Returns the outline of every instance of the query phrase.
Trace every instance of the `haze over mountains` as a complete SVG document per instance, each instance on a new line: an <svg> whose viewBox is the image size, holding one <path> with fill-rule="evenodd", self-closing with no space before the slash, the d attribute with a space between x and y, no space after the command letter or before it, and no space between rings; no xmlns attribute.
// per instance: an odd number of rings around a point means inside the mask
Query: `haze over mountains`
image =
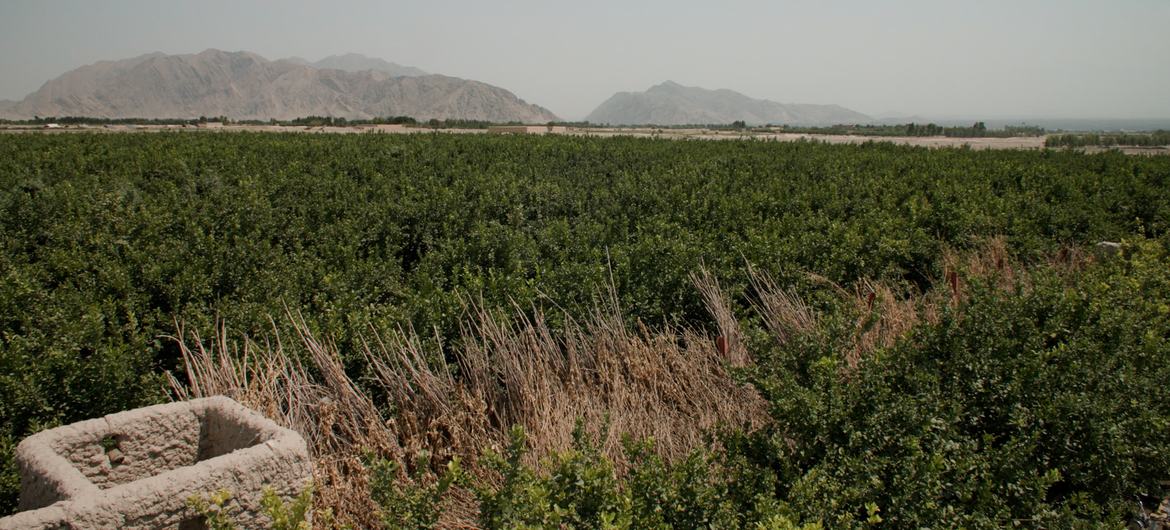
<svg viewBox="0 0 1170 530"><path fill-rule="evenodd" d="M197 54L171 55L155 53L118 61L104 61L78 68L50 81L20 102L0 107L0 117L21 119L36 116L59 116L171 118L214 116L253 120L290 119L312 115L357 118L408 116L421 120L450 119L542 123L559 119L544 107L526 103L507 90L476 81L426 73L418 69L354 55L334 56L310 65L296 59L271 61L251 52L228 52L211 49Z"/></svg>
<svg viewBox="0 0 1170 530"><path fill-rule="evenodd" d="M725 124L741 120L750 125L775 124L806 125L822 125L867 123L873 121L871 117L837 105L787 104L752 98L728 89L711 90L695 87L687 87L671 81L667 81L642 92L618 92L587 116L586 120L592 123L606 123L616 125L654 124L658 125Z"/></svg>
<svg viewBox="0 0 1170 530"><path fill-rule="evenodd" d="M370 70L386 73L395 77L412 77L429 75L424 71L415 67L401 65L378 58L373 58L354 53L338 55L333 55L312 63L300 57L287 58L283 60L320 69L335 69L350 72L358 72Z"/></svg>
<svg viewBox="0 0 1170 530"><path fill-rule="evenodd" d="M546 108L525 102L506 89L471 80L432 74L417 68L357 54L334 55L314 62L295 57L271 61L250 51L231 52L209 49L197 54L168 55L157 52L123 60L103 61L72 70L50 81L21 101L0 100L0 118L27 119L36 116L79 116L103 118L193 118L201 116L223 116L237 120L285 120L314 115L362 119L408 115L418 120L449 119L536 123L560 120ZM657 125L724 124L740 121L750 124L830 125L874 122L871 117L837 105L789 104L753 98L728 89L710 90L667 81L642 92L617 92L586 117L590 123L620 125Z"/></svg>

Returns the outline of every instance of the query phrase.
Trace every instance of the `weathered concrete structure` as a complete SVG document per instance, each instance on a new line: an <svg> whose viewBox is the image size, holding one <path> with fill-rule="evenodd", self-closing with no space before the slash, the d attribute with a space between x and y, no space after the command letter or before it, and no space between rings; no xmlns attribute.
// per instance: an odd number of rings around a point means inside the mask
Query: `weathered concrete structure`
<svg viewBox="0 0 1170 530"><path fill-rule="evenodd" d="M186 504L189 497L227 489L233 496L226 509L242 528L264 527L266 521L259 510L263 487L273 487L283 498L297 495L311 479L312 468L305 442L296 432L286 429L226 397L214 397L131 410L44 431L22 440L15 453L21 476L20 509L25 511L0 519L0 530L34 528L198 528L201 522Z"/></svg>

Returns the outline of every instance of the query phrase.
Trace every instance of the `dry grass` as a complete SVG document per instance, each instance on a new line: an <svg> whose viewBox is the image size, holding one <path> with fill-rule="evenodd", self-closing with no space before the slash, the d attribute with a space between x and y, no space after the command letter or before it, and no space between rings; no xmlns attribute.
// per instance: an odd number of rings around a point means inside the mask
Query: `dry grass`
<svg viewBox="0 0 1170 530"><path fill-rule="evenodd" d="M853 346L845 353L845 365L849 371L857 370L860 362L868 354L876 350L893 346L896 342L906 336L915 326L922 322L934 323L938 319L938 307L931 298L913 295L900 295L888 284L865 281L857 284L850 298L858 316L854 328Z"/></svg>
<svg viewBox="0 0 1170 530"><path fill-rule="evenodd" d="M318 508L331 508L344 521L360 527L377 526L376 507L370 499L361 457L367 451L379 454L403 455L402 447L387 428L372 400L344 373L335 345L317 340L310 332L302 319L289 315L298 336L288 347L274 330L274 341L259 343L244 337L241 344L230 342L226 328L221 326L213 340L206 344L195 331L184 335L180 327L179 342L187 373L187 385L171 377L171 385L177 399L186 399L217 395L229 396L304 435L314 459L315 503Z"/></svg>
<svg viewBox="0 0 1170 530"><path fill-rule="evenodd" d="M656 450L669 461L706 446L705 434L720 424L756 429L769 421L766 402L751 388L737 382L730 370L753 363L731 300L712 273L702 269L691 278L718 328L715 337L693 329L628 327L611 289L608 299L580 321L569 318L559 331L549 326L542 311L515 307L507 316L469 302L458 346L424 346L441 340L424 341L415 330L369 331L359 353L367 369L360 385L346 373L336 344L313 335L300 315L287 315L296 335L285 339L274 330L270 340L259 342L245 338L233 343L223 326L209 342L194 333L177 333L187 371L186 384L172 378L176 399L226 394L305 435L315 459L316 507L333 509L339 522L361 527L379 527L376 507L370 499L363 455L374 454L411 466L419 453L430 454L432 469L456 457L470 463L487 448L502 449L511 426L520 425L529 433L529 464L570 446L576 421L584 420L620 473L626 466L620 437L654 438ZM909 292L881 283L862 281L847 289L820 278L856 316L851 347L845 347L843 376L848 377L871 352L894 345L920 323L935 323L947 306L964 302L963 278L980 278L1006 290L1026 286L1027 279L1020 265L1013 263L1002 238L992 238L971 252L946 252L943 282L926 293ZM817 330L822 318L795 290L780 286L765 274L751 269L752 307L772 337L780 343ZM441 527L472 528L476 509L468 493L457 491L447 500ZM1055 264L1072 269L1083 266L1086 256L1072 248L1058 256Z"/></svg>
<svg viewBox="0 0 1170 530"><path fill-rule="evenodd" d="M949 285L952 305L964 299L963 289L960 278L963 276L990 281L997 287L1006 291L1014 288L1018 281L1026 280L1026 275L1022 276L1018 273L1019 266L1012 261L1005 237L997 236L985 239L974 251L962 253L951 250L943 253L943 264L946 278Z"/></svg>
<svg viewBox="0 0 1170 530"><path fill-rule="evenodd" d="M470 304L459 347L427 352L417 332L407 329L384 334L371 331L361 353L371 373L364 390L345 373L336 344L316 338L300 316L289 315L296 337L262 342L245 339L233 344L224 328L208 343L195 333L179 336L188 384L171 379L177 399L223 394L232 397L306 436L316 461L317 507L332 509L339 521L365 528L379 525L370 499L362 455L372 453L409 464L415 455L426 450L435 466L457 456L470 463L486 448L502 449L510 426L522 425L529 435L531 463L569 447L578 418L588 426L610 425L600 441L602 450L621 470L625 464L620 437L654 438L657 451L670 460L705 446L705 434L720 424L753 429L768 421L766 404L751 387L736 383L728 367L747 363L746 350L738 345L733 355L716 347L716 339L692 330L629 328L613 302L600 306L583 321L571 321L555 334L540 311L515 311L507 318ZM474 507L466 496L455 495L443 515L446 527L468 524L474 518ZM384 395L385 403L375 403L370 394ZM732 317L727 334L739 333ZM717 309L731 315L726 304Z"/></svg>
<svg viewBox="0 0 1170 530"><path fill-rule="evenodd" d="M855 317L852 345L844 351L844 376L856 371L864 358L873 351L890 347L905 337L919 324L936 324L945 308L960 306L967 298L965 281L978 280L1006 292L1018 289L1030 290L1030 278L1025 266L1013 259L1005 237L997 236L984 239L972 249L965 251L946 250L942 255L943 277L933 289L924 292L862 279L849 289L839 286L824 278L813 274L809 275L813 282L828 286L851 311ZM818 316L793 290L780 288L764 274L752 270L751 281L759 299L754 305L775 338L783 343L789 336L810 332L818 327ZM1048 260L1047 265L1059 271L1070 273L1081 269L1097 258L1077 247L1065 247Z"/></svg>

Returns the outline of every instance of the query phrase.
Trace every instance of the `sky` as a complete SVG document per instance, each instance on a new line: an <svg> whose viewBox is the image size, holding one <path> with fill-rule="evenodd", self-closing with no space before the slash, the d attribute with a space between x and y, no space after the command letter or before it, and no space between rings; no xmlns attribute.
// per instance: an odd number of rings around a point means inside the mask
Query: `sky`
<svg viewBox="0 0 1170 530"><path fill-rule="evenodd" d="M0 99L19 99L66 71L95 61L127 58L151 52L194 53L210 48L253 51L270 59L297 56L313 60L334 54L354 52L438 73L477 80L504 87L529 102L544 106L565 119L581 119L616 91L642 91L665 80L708 88L729 88L753 97L788 103L834 103L877 117L927 116L945 118L1170 118L1170 0L838 0L793 1L597 0L260 1L252 0L0 0Z"/></svg>

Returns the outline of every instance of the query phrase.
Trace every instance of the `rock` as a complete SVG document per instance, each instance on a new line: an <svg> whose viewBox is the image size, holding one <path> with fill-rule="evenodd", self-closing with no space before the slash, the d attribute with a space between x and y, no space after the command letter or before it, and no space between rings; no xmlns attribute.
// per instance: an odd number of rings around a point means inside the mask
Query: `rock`
<svg viewBox="0 0 1170 530"><path fill-rule="evenodd" d="M262 527L266 522L261 502L264 487L272 487L281 497L290 498L301 492L313 476L307 446L300 435L225 397L214 397L131 410L44 431L24 439L15 450L21 478L20 512L0 519L0 530L23 528L183 528L199 518L187 505L187 499L221 490L231 491L230 517L244 528Z"/></svg>

